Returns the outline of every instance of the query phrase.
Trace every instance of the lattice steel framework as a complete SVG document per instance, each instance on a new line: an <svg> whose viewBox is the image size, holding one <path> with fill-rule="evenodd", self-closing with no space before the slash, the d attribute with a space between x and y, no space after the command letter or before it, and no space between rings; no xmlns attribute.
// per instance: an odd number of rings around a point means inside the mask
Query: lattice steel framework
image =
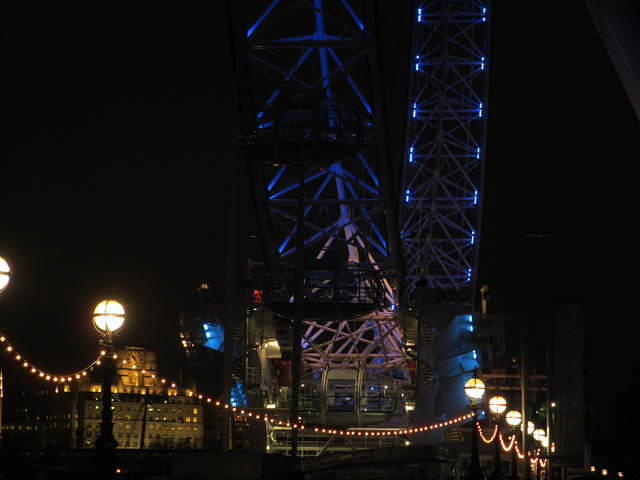
<svg viewBox="0 0 640 480"><path fill-rule="evenodd" d="M440 289L473 291L480 233L480 208L482 193L484 150L486 131L489 33L488 0L419 0L415 11L414 48L411 62L412 72L407 139L403 170L400 215L401 240L407 270L406 285L409 295L420 285Z"/></svg>
<svg viewBox="0 0 640 480"><path fill-rule="evenodd" d="M312 306L332 297L345 304L376 303L377 307L371 315L354 318L308 319L303 337L303 357L308 367L374 365L391 358L394 365L403 362L405 358L396 319L391 313L396 303L395 265L390 230L398 229L390 208L392 200L387 197L386 174L374 36L374 3L363 0L233 0L230 4L238 24L238 69L243 143L251 164L267 264L280 293L295 265L299 219L303 218L306 317ZM381 301L371 298L377 282ZM283 301L293 302L293 294ZM300 200L303 204L303 215L299 209Z"/></svg>
<svg viewBox="0 0 640 480"><path fill-rule="evenodd" d="M319 369L329 366L333 368L354 368L362 364L369 368L397 368L406 366L406 356L402 337L393 312L379 312L358 322L346 321L328 321L322 322L310 320L306 321L307 328L303 338L303 354L307 366L314 369Z"/></svg>

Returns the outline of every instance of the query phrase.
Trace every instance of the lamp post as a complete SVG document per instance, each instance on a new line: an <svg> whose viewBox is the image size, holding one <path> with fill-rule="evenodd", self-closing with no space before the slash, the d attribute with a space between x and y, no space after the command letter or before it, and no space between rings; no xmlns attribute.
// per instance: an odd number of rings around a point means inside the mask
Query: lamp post
<svg viewBox="0 0 640 480"><path fill-rule="evenodd" d="M492 475L492 480L503 480L503 475L501 465L501 460L499 439L500 421L500 415L507 409L507 402L505 398L501 396L494 396L489 401L489 409L493 414L496 427L496 436L494 440L494 471Z"/></svg>
<svg viewBox="0 0 640 480"><path fill-rule="evenodd" d="M6 289L10 281L11 270L9 265L7 261L2 257L0 257L0 295ZM3 425L3 414L2 410L3 406L3 378L2 371L0 368L0 449L4 448L3 447L3 435L2 431Z"/></svg>
<svg viewBox="0 0 640 480"><path fill-rule="evenodd" d="M548 445L547 441L546 433L545 429L540 428L536 428L533 432L533 439L540 443L542 447L546 448ZM536 464L536 480L540 480L541 471L540 466L539 460Z"/></svg>
<svg viewBox="0 0 640 480"><path fill-rule="evenodd" d="M522 423L522 415L520 411L512 410L506 413L506 421L510 426L512 430L512 434L514 435L514 442L517 432L518 428ZM517 454L515 446L515 443L514 443L511 450L511 471L510 480L518 480L517 463Z"/></svg>
<svg viewBox="0 0 640 480"><path fill-rule="evenodd" d="M125 318L125 312L123 306L115 300L108 299L100 302L95 308L93 314L93 325L102 336L100 343L104 348L105 354L102 359L102 398L101 427L100 434L96 441L96 447L106 478L110 477L114 470L116 442L113 433L112 397L111 392L114 365L113 360L113 346L111 336L123 326Z"/></svg>
<svg viewBox="0 0 640 480"><path fill-rule="evenodd" d="M474 422L472 427L471 446L471 460L467 480L482 480L482 476L480 467L478 451L478 433L477 429L478 415L478 404L484 395L485 389L484 382L474 376L466 382L464 388L466 396L469 398L473 412Z"/></svg>

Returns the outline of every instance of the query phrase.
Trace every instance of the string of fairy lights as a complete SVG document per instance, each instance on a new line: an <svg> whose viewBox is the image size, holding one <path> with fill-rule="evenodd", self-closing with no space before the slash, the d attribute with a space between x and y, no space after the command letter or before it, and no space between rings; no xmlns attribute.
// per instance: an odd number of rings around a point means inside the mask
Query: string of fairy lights
<svg viewBox="0 0 640 480"><path fill-rule="evenodd" d="M509 446L506 446L504 442L504 438L501 432L500 434L499 434L500 442L502 447L505 452L510 452L512 448L516 445L516 438L515 434L511 434Z"/></svg>
<svg viewBox="0 0 640 480"><path fill-rule="evenodd" d="M180 389L189 397L195 397L204 403L226 410L233 414L270 423L271 425L303 430L307 428L319 433L340 436L378 437L418 434L452 426L473 419L476 414L472 413L464 414L449 420L408 428L401 428L385 430L365 430L335 429L313 425L305 425L302 421L296 422L287 421L275 416L245 408L234 406L190 389ZM54 383L68 383L81 380L97 366L101 365L101 361L108 353L104 350L100 351L98 357L84 368L70 374L56 374L41 368L30 362L16 350L6 336L0 332L0 342L5 353L11 356L16 362L37 378ZM504 451L508 452L515 447L519 458L523 460L524 456L520 451L514 434L510 437L509 446L505 445L503 437L495 424L490 437L486 436L479 423L477 422L478 431L481 439L488 444L499 440ZM155 373L150 376L161 384L174 389L178 389L178 384L165 378L158 378ZM545 460L536 457L531 459L532 463L538 461L542 467ZM117 354L113 354L113 358L117 359ZM142 368L141 373L147 373Z"/></svg>
<svg viewBox="0 0 640 480"><path fill-rule="evenodd" d="M489 444L495 441L499 441L500 445L504 452L510 452L512 448L515 448L516 454L520 460L524 460L525 456L520 449L515 433L511 434L508 445L505 444L504 437L500 431L497 424L494 425L492 433L488 438L479 422L476 422L476 428L481 439L484 443ZM549 459L542 457L542 452L539 448L533 451L529 451L529 460L532 467L538 464L540 468L545 468Z"/></svg>
<svg viewBox="0 0 640 480"><path fill-rule="evenodd" d="M252 420L267 422L272 426L278 426L302 430L308 429L316 433L338 436L379 437L404 436L417 434L449 427L472 419L478 415L472 412L444 421L408 428L398 428L385 430L333 429L318 425L307 425L299 418L299 422L292 422L275 415L269 415L260 411L234 406L188 388L179 388L177 383L164 378L160 378L154 373L150 376L164 386L183 391L187 397L195 397L202 402ZM22 354L18 352L8 339L6 335L0 332L0 342L2 351L33 376L44 381L54 383L69 383L82 380L97 366L101 365L101 361L107 354L107 350L101 350L97 358L91 362L85 367L75 372L67 374L57 374L36 366L33 362L29 362ZM514 448L519 459L523 460L525 456L520 449L515 433L510 436L508 446L505 442L504 437L497 424L493 428L491 434L487 436L476 418L476 427L483 442L487 444L498 441L504 452L509 452ZM528 453L532 467L538 464L541 468L545 468L548 460L540 456L540 449ZM117 354L113 353L113 358L117 360ZM141 369L141 373L146 373L145 369Z"/></svg>
<svg viewBox="0 0 640 480"><path fill-rule="evenodd" d="M382 430L336 429L318 425L307 425L300 419L295 423L277 416L246 408L234 406L188 388L179 388L177 383L171 381L166 378L158 378L155 373L150 376L164 386L183 391L187 397L195 397L202 402L252 420L267 422L273 426L279 426L302 430L308 429L318 433L341 436L375 437L404 436L417 434L449 427L472 419L477 415L472 412L444 421L407 428L399 428ZM26 359L24 355L17 351L4 333L0 332L0 343L2 351L33 376L44 381L54 383L69 383L82 380L97 366L101 365L101 361L107 354L107 350L101 350L97 358L91 362L85 367L73 373L57 374L40 367ZM504 437L495 424L489 437L486 435L480 423L476 421L476 427L480 437L484 443L489 444L495 441L499 441L503 451L508 452L515 448L518 458L524 459L524 455L521 451L515 434L510 435L508 446L505 442ZM530 460L532 464L538 463L543 469L548 461L540 456L540 449L530 453ZM113 353L113 358L117 359L117 354ZM147 373L142 368L141 373Z"/></svg>
<svg viewBox="0 0 640 480"><path fill-rule="evenodd" d="M59 383L68 383L79 380L87 376L88 372L93 370L96 365L100 365L102 358L108 353L103 349L95 359L85 367L72 373L63 373L65 374L54 373L42 368L31 362L13 346L4 333L0 332L0 347L4 353L14 360L17 364L22 366L27 372L36 377L48 382Z"/></svg>
<svg viewBox="0 0 640 480"><path fill-rule="evenodd" d="M259 411L234 406L188 388L179 388L177 383L171 381L166 378L158 378L156 374L151 374L152 378L157 380L161 385L182 391L189 397L195 397L202 402L213 406L250 419L267 422L273 426L279 426L302 430L309 429L317 433L339 436L377 437L412 435L449 427L473 419L475 414L471 412L448 420L407 428L398 428L385 430L335 429L317 425L307 425L301 420L294 422ZM98 357L83 368L73 373L58 374L39 367L29 361L14 347L5 334L0 332L0 343L3 352L24 368L27 372L44 381L54 383L69 383L82 380L97 366L101 365L101 361L108 353L104 350L100 351ZM508 453L514 447L519 458L524 460L524 455L520 450L515 434L511 434L508 446L496 424L489 437L484 432L479 422L475 422L482 442L489 444L495 441L499 441L503 450ZM546 464L546 460L539 457L539 450L529 459L533 463L538 462L543 469ZM117 359L117 354L113 354L113 358ZM141 373L147 373L142 368Z"/></svg>
<svg viewBox="0 0 640 480"><path fill-rule="evenodd" d="M18 366L22 366L26 372L43 381L58 384L66 384L74 382L86 380L87 375L94 370L96 366L100 366L103 360L107 354L107 350L101 350L96 359L91 362L85 367L72 373L61 374L52 372L46 369L41 368L32 362L28 361L23 354L18 351L3 332L0 332L0 345L1 351L15 361ZM232 406L217 400L213 397L206 396L188 388L180 388L177 383L171 381L166 378L160 378L154 373L150 376L164 386L184 392L187 397L196 397L204 403L210 404L223 409L229 409L230 412L258 420L264 420L272 423L277 422L281 425L285 423L277 417L271 416L246 409ZM302 421L297 424L293 424L293 428L297 428L301 427ZM113 360L117 359L117 354L113 353ZM141 374L147 373L143 368ZM290 422L286 422L287 426L291 426Z"/></svg>
<svg viewBox="0 0 640 480"><path fill-rule="evenodd" d="M497 440L496 435L504 452L509 452L514 448L517 456L520 460L524 460L525 456L521 451L515 433L512 433L509 438L509 445L505 444L503 433L499 431L497 423L494 425L492 433L488 438L479 422L476 422L476 427L480 437L484 443L489 444ZM529 457L530 467L533 471L537 468L542 469L546 469L550 458L545 457L542 449L537 448L531 451L528 451ZM608 473L607 468L602 468L602 476L607 477ZM624 478L624 473L619 471L616 476L619 478ZM592 465L590 468L591 473L596 472L596 467Z"/></svg>
<svg viewBox="0 0 640 480"><path fill-rule="evenodd" d="M233 406L189 389L179 388L177 384L165 378L158 378L156 374L151 374L152 378L158 380L162 385L183 391L188 397L195 397L202 402L228 411L232 414L242 416L253 420L267 422L273 426L279 426L302 430L307 429L317 433L340 436L377 437L404 436L422 433L452 426L472 419L478 415L471 412L446 421L438 422L417 427L382 430L335 429L314 425L305 425L302 420L296 423L250 409ZM82 380L97 366L101 365L101 361L108 353L104 350L100 351L98 357L84 368L70 374L56 374L40 368L20 354L9 341L6 335L0 332L0 342L2 351L36 378L53 383L69 383ZM520 449L515 432L509 436L507 445L504 436L496 423L493 427L490 436L486 435L480 423L476 420L475 426L482 441L488 445L498 440L503 451L508 453L514 448L518 459L524 460L525 456ZM544 458L540 448L529 452L529 459L532 469L537 465L543 469L548 465L548 458ZM117 360L117 354L113 354L113 358ZM141 373L147 373L142 368ZM617 476L622 477L620 471Z"/></svg>
<svg viewBox="0 0 640 480"><path fill-rule="evenodd" d="M166 378L159 378L155 373L150 376L164 386L183 391L189 397L194 397L207 404L226 410L233 414L270 423L273 426L281 426L300 430L309 429L319 433L340 436L380 437L389 436L412 435L444 428L470 420L475 416L472 412L444 421L407 428L399 428L384 430L366 430L334 429L318 425L306 425L300 418L298 422L292 422L288 420L284 420L277 415L273 415L246 408L234 406L188 388L179 388L177 383L171 381ZM106 350L101 351L96 359L83 368L75 372L66 374L58 374L36 366L33 362L29 362L24 356L15 349L5 334L0 333L0 342L3 352L13 358L17 364L22 366L27 372L44 381L54 383L69 383L82 380L97 366L101 365L101 361L107 354ZM117 354L113 354L113 358L117 359ZM146 373L144 369L141 373Z"/></svg>
<svg viewBox="0 0 640 480"><path fill-rule="evenodd" d="M356 436L375 437L388 436L411 435L439 429L460 423L474 418L475 413L468 413L443 422L439 422L415 427L384 430L352 430L334 429L318 426L309 426L306 428L312 428L314 432L325 433L333 435L346 436Z"/></svg>

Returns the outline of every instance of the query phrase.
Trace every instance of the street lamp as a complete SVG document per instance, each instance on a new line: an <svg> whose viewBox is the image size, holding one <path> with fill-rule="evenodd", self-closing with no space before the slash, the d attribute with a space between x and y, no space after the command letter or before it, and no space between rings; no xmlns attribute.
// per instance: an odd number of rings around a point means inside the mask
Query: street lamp
<svg viewBox="0 0 640 480"><path fill-rule="evenodd" d="M110 344L110 339L111 335L121 328L125 319L125 312L123 306L118 302L111 299L101 301L95 308L93 316L93 322L94 326L99 333L103 335L103 339L107 339Z"/></svg>
<svg viewBox="0 0 640 480"><path fill-rule="evenodd" d="M473 412L474 422L472 427L471 446L471 460L467 480L481 480L482 478L478 453L478 445L477 416L478 403L483 397L485 390L485 384L478 378L472 377L465 383L464 388L466 396L469 398Z"/></svg>
<svg viewBox="0 0 640 480"><path fill-rule="evenodd" d="M515 437L518 430L522 422L522 415L520 411L512 410L506 413L506 420L507 424L511 426L512 433ZM518 480L517 465L517 455L515 445L514 443L511 450L511 473L510 480Z"/></svg>
<svg viewBox="0 0 640 480"><path fill-rule="evenodd" d="M544 438L546 438L546 433L544 429L540 428L536 429L534 429L533 434L533 438L537 441L541 443L542 443Z"/></svg>
<svg viewBox="0 0 640 480"><path fill-rule="evenodd" d="M102 359L102 398L101 427L100 434L96 441L96 445L104 471L109 479L114 470L116 442L113 433L112 397L111 392L114 365L113 358L113 346L111 338L123 325L125 320L125 312L123 306L118 302L112 299L107 299L100 302L95 308L93 314L93 325L102 337L100 342L103 347L104 355Z"/></svg>
<svg viewBox="0 0 640 480"><path fill-rule="evenodd" d="M506 410L507 406L507 402L505 398L501 396L493 396L489 401L489 408L491 412L497 415L502 414Z"/></svg>
<svg viewBox="0 0 640 480"><path fill-rule="evenodd" d="M2 257L0 257L0 293L2 293L7 287L10 281L11 271L10 267L7 261Z"/></svg>
<svg viewBox="0 0 640 480"><path fill-rule="evenodd" d="M475 377L471 377L465 384L464 389L467 396L471 401L472 408L477 409L478 402L482 399L486 388L484 382L480 379Z"/></svg>
<svg viewBox="0 0 640 480"><path fill-rule="evenodd" d="M500 415L507 409L507 402L505 398L498 395L489 399L489 410L493 413L496 426L496 435L494 439L494 471L492 477L495 480L502 480L503 476L501 466L501 461L499 440L500 420Z"/></svg>
<svg viewBox="0 0 640 480"><path fill-rule="evenodd" d="M506 415L506 421L511 427L515 429L516 428L521 424L522 420L522 415L519 411L515 410L510 410Z"/></svg>

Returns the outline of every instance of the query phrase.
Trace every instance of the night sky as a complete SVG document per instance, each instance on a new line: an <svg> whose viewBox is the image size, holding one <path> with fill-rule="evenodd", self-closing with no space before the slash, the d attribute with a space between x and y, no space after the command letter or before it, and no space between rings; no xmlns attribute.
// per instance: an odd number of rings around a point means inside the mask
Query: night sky
<svg viewBox="0 0 640 480"><path fill-rule="evenodd" d="M128 319L119 342L146 345L161 352L161 367L172 374L170 360L178 355L175 326L179 312L196 308L195 288L203 279L222 286L225 253L227 173L237 157L235 139L236 108L227 15L222 2L191 2L172 5L154 2L77 2L60 5L49 2L41 6L23 4L2 7L2 153L0 168L0 254L9 260L16 274L0 302L0 326L30 359L51 369L82 367L95 353L97 337L90 323L91 308L111 287L128 306ZM537 296L528 278L544 278L539 295L554 291L583 293L596 354L594 377L599 415L607 417L607 402L627 396L632 375L639 372L631 347L640 332L631 314L633 294L631 230L635 199L632 165L640 157L638 122L582 1L520 2L497 0L493 20L488 152L480 278L491 287L492 311L515 312ZM385 49L386 87L401 90L406 75L397 68L407 53L401 43ZM383 27L387 35L404 30L402 13L388 13ZM402 99L387 93L392 123L402 125ZM526 233L554 233L553 241L526 241ZM400 143L395 141L394 154L399 155Z"/></svg>

